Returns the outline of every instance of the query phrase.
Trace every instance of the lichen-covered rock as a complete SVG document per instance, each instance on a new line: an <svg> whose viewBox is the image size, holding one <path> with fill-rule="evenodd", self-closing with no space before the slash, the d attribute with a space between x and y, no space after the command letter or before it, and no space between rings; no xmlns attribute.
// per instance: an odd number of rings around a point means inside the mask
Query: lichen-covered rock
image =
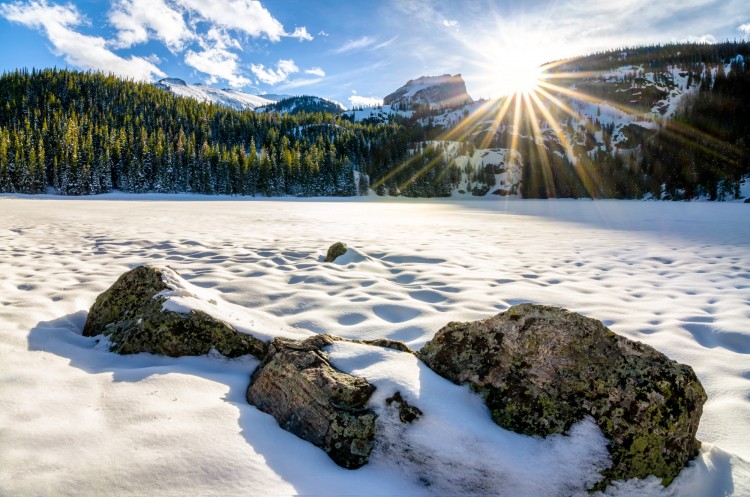
<svg viewBox="0 0 750 497"><path fill-rule="evenodd" d="M170 288L163 278L163 272L172 270L149 266L140 266L124 274L106 291L99 295L89 312L83 332L84 336L105 335L110 339L112 352L127 354L145 352L175 357L190 355L203 355L214 349L225 356L232 357L250 354L260 358L265 357L266 343L246 333L238 332L228 324L200 311L192 310L188 313L180 313L163 309L166 297L159 295Z"/></svg>
<svg viewBox="0 0 750 497"><path fill-rule="evenodd" d="M282 428L323 449L335 463L345 468L356 469L367 463L373 445L376 415L366 405L375 388L364 379L344 373L332 367L322 347L332 344L335 338L319 334L303 342L279 338L273 340L263 361L253 374L247 392L247 401L262 411L272 415Z"/></svg>
<svg viewBox="0 0 750 497"><path fill-rule="evenodd" d="M341 242L337 242L332 245L328 249L325 261L326 263L334 262L336 258L340 256L345 254L347 250L347 245Z"/></svg>
<svg viewBox="0 0 750 497"><path fill-rule="evenodd" d="M458 384L468 384L482 395L496 424L520 433L544 436L565 431L586 415L591 415L610 442L609 447L613 464L594 489L604 489L612 480L658 476L667 486L697 452L701 444L695 437L706 395L692 368L675 362L648 346L614 334L600 322L556 307L522 304L488 319L466 323L450 323L419 351L419 357L434 371Z"/></svg>

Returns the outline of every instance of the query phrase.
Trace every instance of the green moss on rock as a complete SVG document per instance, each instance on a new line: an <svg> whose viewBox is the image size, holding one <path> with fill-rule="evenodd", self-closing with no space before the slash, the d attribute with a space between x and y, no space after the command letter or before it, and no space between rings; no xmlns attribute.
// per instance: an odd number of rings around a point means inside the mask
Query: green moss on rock
<svg viewBox="0 0 750 497"><path fill-rule="evenodd" d="M124 274L106 291L98 297L89 312L83 332L84 336L106 335L112 344L111 351L123 354L131 354L144 352L175 357L190 355L203 355L214 349L225 356L234 357L250 354L260 358L265 356L266 344L253 336L237 331L229 325L203 312L194 310L184 314L162 309L166 298L158 295L169 287L162 279L164 269L150 266L140 266Z"/></svg>
<svg viewBox="0 0 750 497"><path fill-rule="evenodd" d="M468 384L483 397L496 423L508 429L525 434L545 436L564 432L587 415L591 415L610 442L609 448L613 463L593 489L604 489L612 480L658 476L667 486L697 452L701 443L695 438L706 395L692 368L669 359L649 346L616 335L598 321L556 307L522 304L489 319L468 323L449 323L418 353L419 357L437 373L459 384Z"/></svg>
<svg viewBox="0 0 750 497"><path fill-rule="evenodd" d="M332 245L328 249L325 261L326 263L334 262L336 258L340 256L345 254L347 250L347 246L342 242L337 242Z"/></svg>

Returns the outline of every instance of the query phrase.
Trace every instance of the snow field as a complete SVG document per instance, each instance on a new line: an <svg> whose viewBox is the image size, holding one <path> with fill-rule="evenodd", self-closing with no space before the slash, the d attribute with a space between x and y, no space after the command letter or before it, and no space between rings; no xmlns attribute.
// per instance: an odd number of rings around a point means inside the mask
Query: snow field
<svg viewBox="0 0 750 497"><path fill-rule="evenodd" d="M169 305L201 305L252 332L298 337L321 332L359 339L382 337L403 340L418 349L446 322L484 318L523 301L559 305L601 320L616 332L647 343L694 368L709 394L698 435L704 443L701 453L667 490L654 481L618 483L607 495L686 496L750 496L750 248L750 225L743 204L675 203L600 201L394 201L379 199L344 201L223 201L191 196L146 197L109 195L90 199L0 198L0 495L92 496L97 495L506 495L586 495L581 486L602 462L602 437L590 421L579 424L569 436L538 440L496 428L479 399L431 373L405 353L338 342L328 349L335 366L370 379L378 387L372 399L383 434L368 466L356 471L341 470L320 450L277 427L275 420L245 403L245 390L256 359L209 357L172 359L148 355L124 356L109 353L105 341L81 336L86 310L125 271L143 262L171 266L188 282L172 295ZM397 389L426 415L403 431L382 401ZM353 249L333 264L321 263L329 244L341 240Z"/></svg>

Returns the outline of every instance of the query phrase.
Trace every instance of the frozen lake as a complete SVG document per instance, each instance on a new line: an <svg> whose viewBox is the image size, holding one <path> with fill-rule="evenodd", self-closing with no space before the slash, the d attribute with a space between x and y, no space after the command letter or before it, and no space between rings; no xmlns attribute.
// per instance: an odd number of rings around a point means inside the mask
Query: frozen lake
<svg viewBox="0 0 750 497"><path fill-rule="evenodd" d="M446 322L484 318L522 302L558 305L600 320L617 333L646 343L694 369L709 394L697 437L705 443L700 455L667 490L649 480L609 488L610 495L749 496L750 488L750 205L738 204L605 201L392 201L383 199L327 201L214 200L206 197L160 197L109 195L94 199L0 198L0 495L90 496L111 495L437 495L447 487L424 487L412 473L375 452L369 466L353 472L336 467L320 450L278 428L274 420L245 403L244 393L255 359L120 357L80 334L89 307L124 271L143 263L169 265L194 285L219 293L224 300L248 308L262 322L299 334L325 332L352 338L390 337L418 349ZM567 454L584 451L577 440L595 437L582 425L576 436L553 443L557 455L544 460L556 485L576 494L583 469L562 464ZM532 473L482 491L494 495L546 495ZM342 240L352 249L336 264L320 264L329 244ZM529 442L513 442L532 465L538 447Z"/></svg>

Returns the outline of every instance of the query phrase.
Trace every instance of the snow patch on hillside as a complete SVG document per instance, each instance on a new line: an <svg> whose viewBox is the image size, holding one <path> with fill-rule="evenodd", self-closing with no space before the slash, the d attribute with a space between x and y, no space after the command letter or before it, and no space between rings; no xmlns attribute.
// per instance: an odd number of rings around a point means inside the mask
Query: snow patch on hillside
<svg viewBox="0 0 750 497"><path fill-rule="evenodd" d="M268 105L275 101L266 98L230 89L219 89L201 85L186 84L183 80L175 78L166 78L157 82L156 86L171 92L178 96L190 98L203 102L213 103L219 105L239 110L253 110L258 107Z"/></svg>

